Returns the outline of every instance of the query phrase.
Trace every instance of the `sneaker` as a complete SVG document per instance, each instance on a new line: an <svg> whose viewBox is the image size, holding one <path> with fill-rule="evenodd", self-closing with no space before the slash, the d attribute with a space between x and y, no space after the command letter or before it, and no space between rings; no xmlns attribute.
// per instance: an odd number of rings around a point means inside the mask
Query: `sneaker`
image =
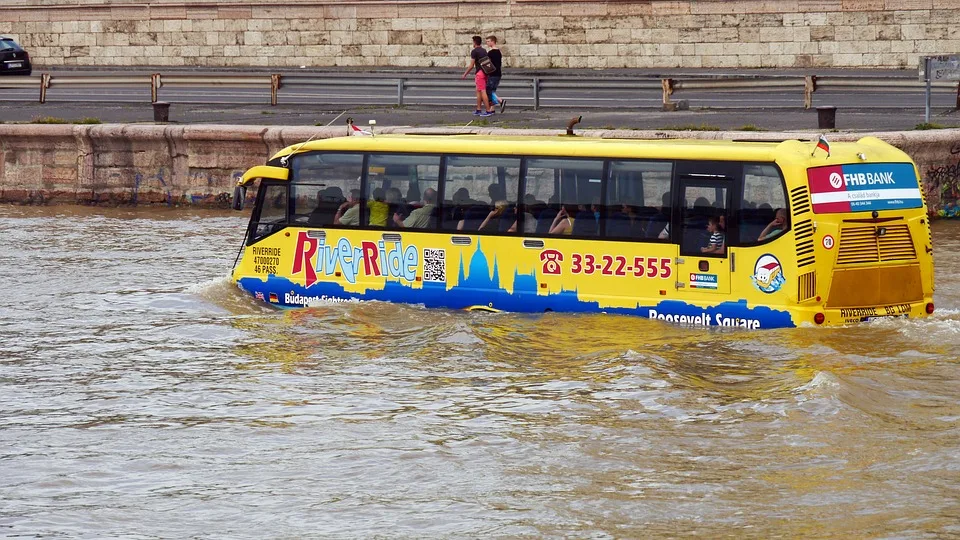
<svg viewBox="0 0 960 540"><path fill-rule="evenodd" d="M479 116L484 117L494 116L495 114L494 112L490 111L487 111L480 113Z"/></svg>
<svg viewBox="0 0 960 540"><path fill-rule="evenodd" d="M478 109L473 112L474 117L475 116L480 116L482 115L480 110Z"/></svg>
<svg viewBox="0 0 960 540"><path fill-rule="evenodd" d="M505 99L501 99L499 105L499 112L502 114L506 105L506 101Z"/></svg>

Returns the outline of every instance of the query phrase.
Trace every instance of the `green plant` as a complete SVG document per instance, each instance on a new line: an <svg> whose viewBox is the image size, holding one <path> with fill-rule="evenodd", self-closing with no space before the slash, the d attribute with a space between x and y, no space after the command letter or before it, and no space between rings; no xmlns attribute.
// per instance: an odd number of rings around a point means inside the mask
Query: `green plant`
<svg viewBox="0 0 960 540"><path fill-rule="evenodd" d="M754 131L752 132L764 131L764 129L757 126L753 124L747 124L742 126L738 129L741 131Z"/></svg>
<svg viewBox="0 0 960 540"><path fill-rule="evenodd" d="M101 120L99 118L91 117L84 117L83 119L73 122L76 124L102 124Z"/></svg>
<svg viewBox="0 0 960 540"><path fill-rule="evenodd" d="M42 117L34 117L31 122L38 124L65 124L70 123L66 120L61 118L48 116Z"/></svg>
<svg viewBox="0 0 960 540"><path fill-rule="evenodd" d="M914 129L917 130L925 130L940 129L944 129L945 127L944 125L936 123L931 123L925 122L916 125Z"/></svg>
<svg viewBox="0 0 960 540"><path fill-rule="evenodd" d="M659 128L659 130L672 131L720 131L720 128L717 126L709 125L705 123L701 123L700 125L689 124L685 125L673 126L668 126L663 128Z"/></svg>

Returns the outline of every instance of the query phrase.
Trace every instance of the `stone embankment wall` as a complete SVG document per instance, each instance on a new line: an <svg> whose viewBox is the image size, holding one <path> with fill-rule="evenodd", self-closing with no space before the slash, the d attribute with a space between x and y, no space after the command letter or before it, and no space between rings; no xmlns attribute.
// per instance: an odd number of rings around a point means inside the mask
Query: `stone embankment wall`
<svg viewBox="0 0 960 540"><path fill-rule="evenodd" d="M249 167L262 164L276 151L311 138L326 138L346 135L346 127L294 127L118 125L25 125L0 125L0 202L26 204L72 204L95 205L146 204L228 206L236 180ZM960 193L960 130L934 130L874 134L910 154L920 169L931 212L940 211L943 199L955 201ZM585 130L580 134L586 137L666 139L672 138L743 139L743 132L685 132L602 130ZM560 132L549 130L512 130L493 128L398 128L378 128L379 133L466 133L512 135L555 135ZM778 140L815 137L809 133L764 133L750 133L750 139ZM833 141L854 140L866 135L861 133L837 133L830 136Z"/></svg>
<svg viewBox="0 0 960 540"><path fill-rule="evenodd" d="M454 67L463 65L471 34L499 35L509 68L799 68L826 67L917 68L919 56L960 51L960 0L632 0L604 1L552 0L405 1L215 0L200 2L155 0L6 0L0 3L0 33L19 37L39 66L257 66L279 68L299 67Z"/></svg>

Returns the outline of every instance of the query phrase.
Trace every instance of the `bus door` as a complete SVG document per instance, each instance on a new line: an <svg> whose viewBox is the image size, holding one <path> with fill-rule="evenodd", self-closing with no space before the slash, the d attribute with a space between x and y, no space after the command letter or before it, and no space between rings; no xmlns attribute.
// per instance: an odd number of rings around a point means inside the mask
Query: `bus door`
<svg viewBox="0 0 960 540"><path fill-rule="evenodd" d="M673 223L674 231L671 236L674 242L679 244L679 256L675 264L676 287L680 296L703 293L729 294L731 277L728 242L724 229L731 204L735 178L727 174L716 174L690 173L679 176L679 199L676 203Z"/></svg>

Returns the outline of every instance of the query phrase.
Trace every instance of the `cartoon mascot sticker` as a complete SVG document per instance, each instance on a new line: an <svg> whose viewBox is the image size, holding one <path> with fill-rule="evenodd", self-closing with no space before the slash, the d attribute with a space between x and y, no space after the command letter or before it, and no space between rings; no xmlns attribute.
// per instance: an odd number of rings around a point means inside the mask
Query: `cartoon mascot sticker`
<svg viewBox="0 0 960 540"><path fill-rule="evenodd" d="M781 265L778 259L771 254L765 254L758 259L755 266L755 271L751 279L756 287L761 291L765 293L773 293L779 290L785 282Z"/></svg>

